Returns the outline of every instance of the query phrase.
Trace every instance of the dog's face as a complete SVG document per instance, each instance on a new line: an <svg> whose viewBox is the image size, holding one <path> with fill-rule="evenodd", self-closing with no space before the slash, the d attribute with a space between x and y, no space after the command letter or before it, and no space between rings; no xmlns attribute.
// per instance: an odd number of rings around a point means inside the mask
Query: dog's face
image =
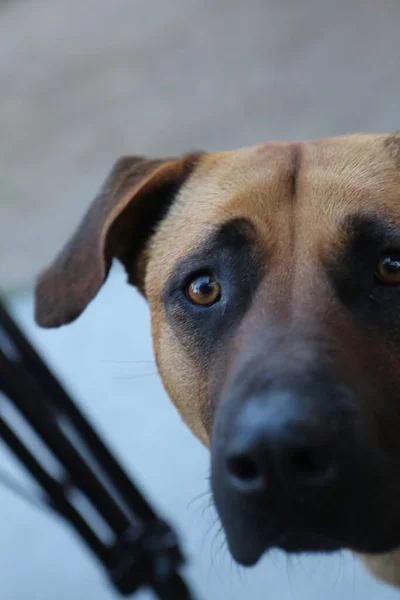
<svg viewBox="0 0 400 600"><path fill-rule="evenodd" d="M253 564L268 548L279 547L289 552L328 551L346 547L361 553L384 553L400 545L400 333L400 136L354 136L297 144L265 144L253 148L217 154L197 154L174 160L153 161L125 158L116 165L73 239L39 281L37 291L37 321L44 326L59 326L79 316L106 278L113 256L123 261L131 281L147 297L151 311L154 346L158 367L168 393L189 427L211 449L213 495L234 557L243 564Z"/></svg>

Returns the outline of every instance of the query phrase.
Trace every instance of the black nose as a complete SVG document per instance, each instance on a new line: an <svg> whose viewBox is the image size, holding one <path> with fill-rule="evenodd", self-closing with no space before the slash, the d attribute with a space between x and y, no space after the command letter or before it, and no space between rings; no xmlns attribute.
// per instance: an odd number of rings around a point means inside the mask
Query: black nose
<svg viewBox="0 0 400 600"><path fill-rule="evenodd" d="M225 464L229 482L238 492L246 494L265 491L274 486L316 486L325 485L334 478L337 471L335 440L328 422L316 417L303 406L299 407L299 401L288 393L280 393L269 399L261 398L252 399L239 411L233 424L227 445Z"/></svg>

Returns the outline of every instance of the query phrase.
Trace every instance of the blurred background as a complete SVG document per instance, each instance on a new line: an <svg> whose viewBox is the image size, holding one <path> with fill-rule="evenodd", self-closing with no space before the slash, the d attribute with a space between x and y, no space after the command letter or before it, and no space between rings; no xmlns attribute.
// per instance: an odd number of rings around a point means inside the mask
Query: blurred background
<svg viewBox="0 0 400 600"><path fill-rule="evenodd" d="M153 362L148 311L142 298L125 284L121 269L115 268L106 286L83 316L64 331L40 331L32 322L32 283L38 271L50 260L72 231L116 158L126 152L162 156L193 150L222 150L269 140L292 140L356 132L389 132L400 128L400 2L396 0L157 0L0 0L0 291L7 297L12 313L157 508L177 528L190 561L186 573L200 599L358 600L397 599L399 593L372 580L353 557L344 553L329 557L303 557L289 560L278 554L266 557L254 570L242 571L230 559L208 503L208 454L182 425L163 390ZM110 600L116 597L100 568L64 523L29 506L0 484L0 598L6 600L88 600ZM1 446L0 468L25 484L25 476ZM136 598L146 600L152 596L145 591Z"/></svg>

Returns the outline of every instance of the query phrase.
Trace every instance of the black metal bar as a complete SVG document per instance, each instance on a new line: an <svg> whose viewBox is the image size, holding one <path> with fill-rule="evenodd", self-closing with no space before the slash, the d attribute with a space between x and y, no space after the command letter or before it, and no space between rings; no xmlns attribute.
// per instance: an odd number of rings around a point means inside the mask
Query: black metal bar
<svg viewBox="0 0 400 600"><path fill-rule="evenodd" d="M39 484L43 489L47 490L46 499L50 501L53 508L69 521L86 542L92 551L107 569L111 567L111 554L109 550L98 538L92 530L82 518L78 512L68 501L65 495L63 486L56 480L48 474L42 466L18 438L0 416L0 437L10 448L27 470Z"/></svg>
<svg viewBox="0 0 400 600"><path fill-rule="evenodd" d="M0 302L0 324L13 341L20 352L27 369L34 373L37 378L60 409L71 417L77 430L82 434L88 446L101 463L103 468L110 480L117 486L128 505L133 505L135 510L141 515L141 519L145 522L152 522L156 517L155 513L134 485L126 473L78 408L65 391L44 362L16 325Z"/></svg>
<svg viewBox="0 0 400 600"><path fill-rule="evenodd" d="M44 490L49 506L54 509L70 523L106 569L117 590L123 595L129 595L142 586L151 587L161 600L190 600L192 596L178 572L184 560L174 533L168 525L161 521L96 432L44 363L0 302L0 389L28 423L60 464L60 480L49 474L41 463L19 438L13 429L0 417L0 437ZM109 544L102 541L71 501L71 492L78 488L87 497L113 533L114 539ZM65 432L65 424L73 437ZM2 352L2 341L6 343Z"/></svg>
<svg viewBox="0 0 400 600"><path fill-rule="evenodd" d="M96 506L101 515L110 525L112 529L117 535L121 535L128 527L129 521L120 508L67 438L49 411L45 410L40 398L41 391L27 372L20 366L8 361L0 349L0 374L3 379L3 387L7 395L13 398L15 405L56 457L66 466L72 480L88 497Z"/></svg>
<svg viewBox="0 0 400 600"><path fill-rule="evenodd" d="M169 581L165 584L159 585L156 581L154 585L154 590L158 593L163 600L191 600L192 598L191 592L186 584L179 575L175 573Z"/></svg>

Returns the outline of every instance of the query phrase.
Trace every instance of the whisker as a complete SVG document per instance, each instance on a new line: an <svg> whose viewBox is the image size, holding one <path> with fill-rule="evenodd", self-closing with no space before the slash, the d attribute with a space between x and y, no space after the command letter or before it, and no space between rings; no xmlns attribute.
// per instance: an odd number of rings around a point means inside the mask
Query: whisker
<svg viewBox="0 0 400 600"><path fill-rule="evenodd" d="M214 524L218 522L218 517L213 500L211 497L207 505L203 508L202 512L202 516L203 520L207 521L206 515L207 511L209 516L211 519L214 514L214 518L212 522Z"/></svg>
<svg viewBox="0 0 400 600"><path fill-rule="evenodd" d="M211 492L207 490L203 492L202 492L194 497L188 504L187 506L187 510L191 508L195 502L202 500L205 498L209 498L210 493Z"/></svg>
<svg viewBox="0 0 400 600"><path fill-rule="evenodd" d="M293 567L293 561L291 556L287 555L286 556L286 563L285 561L286 569L286 573L289 585L290 596L293 597L293 583L292 579Z"/></svg>
<svg viewBox="0 0 400 600"><path fill-rule="evenodd" d="M131 375L113 376L113 379L122 380L133 380L146 377L153 377L158 375L158 374L157 370L156 372Z"/></svg>
<svg viewBox="0 0 400 600"><path fill-rule="evenodd" d="M105 363L118 364L152 364L156 363L154 359L150 360L113 360L103 359L99 362Z"/></svg>
<svg viewBox="0 0 400 600"><path fill-rule="evenodd" d="M224 526L220 525L215 534L211 545L211 562L213 569L216 565L216 560L219 554L220 558L221 557L220 550L221 552L221 547L216 549L216 545L220 537L223 532L223 527Z"/></svg>
<svg viewBox="0 0 400 600"><path fill-rule="evenodd" d="M343 553L341 552L338 553L340 558L339 566L337 571L337 575L333 584L334 589L338 585L340 576L343 570Z"/></svg>

